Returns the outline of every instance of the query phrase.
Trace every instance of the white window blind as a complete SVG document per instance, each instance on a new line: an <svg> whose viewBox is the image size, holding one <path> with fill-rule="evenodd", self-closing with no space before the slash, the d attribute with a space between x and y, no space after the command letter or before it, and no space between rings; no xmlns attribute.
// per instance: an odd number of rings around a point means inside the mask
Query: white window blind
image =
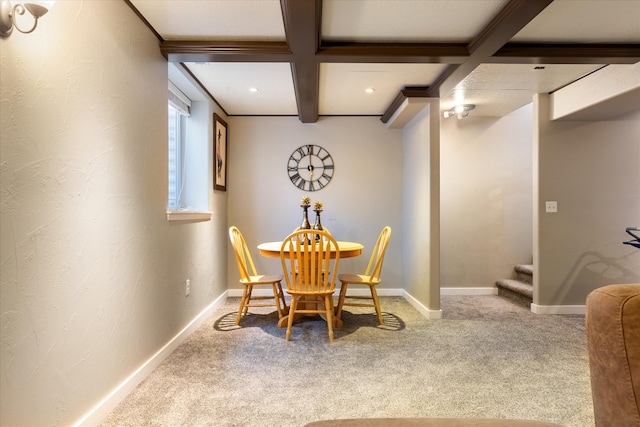
<svg viewBox="0 0 640 427"><path fill-rule="evenodd" d="M185 160L185 149L187 141L187 126L191 108L191 100L181 91L169 81L168 112L168 210L179 210L184 208L183 192L184 188Z"/></svg>
<svg viewBox="0 0 640 427"><path fill-rule="evenodd" d="M190 114L191 104L191 100L171 82L169 80L169 94L168 98L171 105L182 114L188 117Z"/></svg>

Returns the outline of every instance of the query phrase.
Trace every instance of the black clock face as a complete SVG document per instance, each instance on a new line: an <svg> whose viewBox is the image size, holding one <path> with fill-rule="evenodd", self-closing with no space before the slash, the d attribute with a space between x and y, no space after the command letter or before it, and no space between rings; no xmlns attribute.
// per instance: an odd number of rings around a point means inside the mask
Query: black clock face
<svg viewBox="0 0 640 427"><path fill-rule="evenodd" d="M334 171L334 165L332 157L327 150L317 145L310 144L301 146L294 151L289 158L287 168L289 177L292 183L301 190L308 191L316 191L322 189L331 181Z"/></svg>

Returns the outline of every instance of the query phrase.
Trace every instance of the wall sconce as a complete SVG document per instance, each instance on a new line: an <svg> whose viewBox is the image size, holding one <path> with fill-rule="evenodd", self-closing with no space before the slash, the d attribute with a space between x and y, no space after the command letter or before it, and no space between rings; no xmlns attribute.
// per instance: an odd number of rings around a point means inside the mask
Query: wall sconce
<svg viewBox="0 0 640 427"><path fill-rule="evenodd" d="M444 119L454 116L455 115L459 119L465 118L469 115L469 111L473 110L476 106L473 104L466 104L462 105L458 105L451 109L443 112Z"/></svg>
<svg viewBox="0 0 640 427"><path fill-rule="evenodd" d="M0 36L4 38L8 37L12 32L14 27L20 32L27 34L34 31L38 23L38 19L47 13L54 4L55 0L33 0L24 4L18 3L13 7L10 0L0 0ZM34 19L33 26L28 30L24 30L19 27L16 18L17 15L23 15L26 9Z"/></svg>

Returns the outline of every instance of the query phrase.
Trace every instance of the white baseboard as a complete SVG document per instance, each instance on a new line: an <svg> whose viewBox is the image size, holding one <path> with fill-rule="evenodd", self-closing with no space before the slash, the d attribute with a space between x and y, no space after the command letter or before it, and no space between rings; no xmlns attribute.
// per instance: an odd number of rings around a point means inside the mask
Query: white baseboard
<svg viewBox="0 0 640 427"><path fill-rule="evenodd" d="M227 296L230 297L241 297L243 292L243 289L228 289L227 292ZM272 293L269 289L268 293L266 290L258 289L256 289L252 292L258 296L262 296L262 295L266 296L272 294Z"/></svg>
<svg viewBox="0 0 640 427"><path fill-rule="evenodd" d="M378 296L404 296L404 290L400 288L376 288ZM364 292L365 294L369 292L367 289L361 289L360 291ZM353 293L357 295L357 294L358 293L354 292ZM353 291L349 291L350 293Z"/></svg>
<svg viewBox="0 0 640 427"><path fill-rule="evenodd" d="M402 296L424 315L428 318L433 319L441 318L441 310L430 310L402 289L398 288L377 288L378 296ZM559 305L547 306L531 304L531 312L538 314L573 314L584 315L586 312L586 305ZM441 295L497 295L499 290L495 287L442 287L440 291ZM243 289L228 289L228 297L241 297ZM271 289L255 289L254 294L258 296L266 296L271 295ZM363 288L349 290L351 294L358 295L368 295L368 289ZM339 288L336 288L336 296L339 292Z"/></svg>
<svg viewBox="0 0 640 427"><path fill-rule="evenodd" d="M440 291L441 295L497 295L499 290L495 287L442 287Z"/></svg>
<svg viewBox="0 0 640 427"><path fill-rule="evenodd" d="M563 314L586 315L586 305L551 305L553 306L545 305L538 305L531 303L531 312L538 314Z"/></svg>
<svg viewBox="0 0 640 427"><path fill-rule="evenodd" d="M377 292L379 296L404 296L404 290L399 288L376 288ZM353 295L370 295L369 289L364 287L360 288L356 288L350 287L348 292ZM253 290L252 295L257 296L268 296L272 295L272 290L269 288L263 288L259 289L257 288ZM241 297L244 289L228 289L228 297ZM340 288L336 288L335 294L336 296L340 293ZM286 291L285 294L286 297Z"/></svg>
<svg viewBox="0 0 640 427"><path fill-rule="evenodd" d="M429 319L442 319L442 310L433 310L429 309L408 293L402 289L398 288L377 288L378 296L399 296L403 297L422 314ZM466 288L441 288L441 295L497 295L497 288L493 287L486 287ZM349 292L353 295L369 295L369 290L366 288L350 288ZM272 294L271 289L262 288L264 289L254 289L253 294L256 296L268 296ZM244 289L228 289L228 297L241 297ZM336 296L339 292L339 288L336 288Z"/></svg>
<svg viewBox="0 0 640 427"><path fill-rule="evenodd" d="M403 297L415 308L424 316L428 319L442 319L442 310L432 310L428 308L421 303L411 295L405 291L403 291Z"/></svg>
<svg viewBox="0 0 640 427"><path fill-rule="evenodd" d="M156 353L144 363L133 373L113 390L81 419L73 426L80 427L96 426L131 392L157 367L193 332L209 317L212 312L226 300L227 296L226 291L215 300L201 312L184 328Z"/></svg>

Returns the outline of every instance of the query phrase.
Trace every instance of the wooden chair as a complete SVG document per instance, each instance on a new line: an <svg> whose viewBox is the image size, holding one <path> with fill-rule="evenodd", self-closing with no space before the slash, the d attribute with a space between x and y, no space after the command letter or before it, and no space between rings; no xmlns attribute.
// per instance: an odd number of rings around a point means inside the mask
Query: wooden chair
<svg viewBox="0 0 640 427"><path fill-rule="evenodd" d="M276 306L279 318L287 314L288 308L284 296L282 285L283 275L260 275L258 274L245 241L241 233L237 227L231 226L229 229L229 236L235 255L240 275L240 283L244 285L244 289L239 308L236 324L239 325L242 315L247 315L249 307L261 307ZM273 296L252 296L253 287L257 285L272 285ZM272 300L269 302L259 302L259 301Z"/></svg>
<svg viewBox="0 0 640 427"><path fill-rule="evenodd" d="M336 274L340 258L339 251L335 250L331 254L331 247L338 248L336 240L326 231L312 230L296 230L283 241L280 254L281 261L286 283L286 292L291 295L286 340L289 341L294 317L298 314L326 314L330 342L333 342L334 311L333 296L335 289ZM316 244L316 236L320 237Z"/></svg>
<svg viewBox="0 0 640 427"><path fill-rule="evenodd" d="M329 229L323 226L322 231L324 231L328 234L331 235L331 233ZM295 230L294 228L294 232L296 231L305 230L298 226ZM327 241L327 239L328 238L324 237L323 241Z"/></svg>
<svg viewBox="0 0 640 427"><path fill-rule="evenodd" d="M375 307L380 326L384 323L375 286L381 282L380 276L385 254L391 234L391 228L387 225L382 231L379 236L373 251L364 275L358 274L340 274L338 277L341 283L341 287L336 314L337 319L341 320L341 314L343 306ZM349 285L366 285L369 287L371 296L355 295L347 295L347 290ZM366 303L350 302L345 300L372 300L372 303Z"/></svg>

